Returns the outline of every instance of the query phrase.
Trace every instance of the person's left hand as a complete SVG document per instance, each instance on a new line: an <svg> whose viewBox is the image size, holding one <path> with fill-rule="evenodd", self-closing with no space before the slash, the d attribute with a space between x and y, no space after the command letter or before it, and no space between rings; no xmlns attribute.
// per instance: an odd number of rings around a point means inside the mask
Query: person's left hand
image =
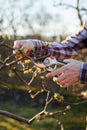
<svg viewBox="0 0 87 130"><path fill-rule="evenodd" d="M63 67L60 68L51 73L49 73L45 76L48 78L54 77L57 76L59 77L55 78L54 82L55 81L57 84L61 85L59 86L65 88L71 85L73 85L77 83L79 81L80 71L81 66L82 62L72 59L66 59L63 61L68 63L68 64L63 66Z"/></svg>
<svg viewBox="0 0 87 130"><path fill-rule="evenodd" d="M33 40L29 39L27 40L18 40L14 41L14 47L13 45L14 51L12 52L16 55L15 56L17 59L22 58L22 54L18 51L21 49L22 50L24 54L29 54L27 55L31 54L32 50L34 50L34 47Z"/></svg>

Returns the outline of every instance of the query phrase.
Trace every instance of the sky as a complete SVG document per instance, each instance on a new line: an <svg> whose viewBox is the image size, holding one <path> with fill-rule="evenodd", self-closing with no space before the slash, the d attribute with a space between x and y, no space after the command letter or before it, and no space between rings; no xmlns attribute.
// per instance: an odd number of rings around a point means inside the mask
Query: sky
<svg viewBox="0 0 87 130"><path fill-rule="evenodd" d="M62 33L67 32L72 33L76 31L79 27L79 21L77 17L77 15L74 9L68 9L62 6L62 7L57 6L57 5L60 1L64 1L62 2L68 4L75 6L76 6L76 0L36 0L38 1L30 0L4 0L6 1L0 0L0 4L3 10L7 10L6 11L7 16L9 16L9 12L12 11L12 8L10 8L10 4L13 4L11 5L16 7L15 8L13 11L14 17L16 21L20 19L20 18L23 19L22 15L21 14L23 13L22 11L24 11L26 13L30 14L30 17L34 16L33 17L32 22L33 26L37 32L40 28L38 25L38 22L35 21L35 17L38 12L44 12L48 14L51 14L53 19L55 19L55 23L54 24L52 19L49 24L50 25L45 26L43 29L43 30L42 34L49 35L56 35L58 33ZM86 4L87 6L87 4L86 0L80 0L81 2L81 6L85 7ZM19 27L20 29L18 31L19 34L23 34L24 33L24 28ZM56 17L59 17L59 21L58 18L56 23ZM19 8L21 9L21 12L22 13L20 13ZM5 21L4 25L7 26ZM25 31L27 27L25 25ZM27 32L27 31L25 32L26 34ZM8 19L7 22L8 24ZM22 20L20 23L21 24ZM85 20L85 17L84 18Z"/></svg>

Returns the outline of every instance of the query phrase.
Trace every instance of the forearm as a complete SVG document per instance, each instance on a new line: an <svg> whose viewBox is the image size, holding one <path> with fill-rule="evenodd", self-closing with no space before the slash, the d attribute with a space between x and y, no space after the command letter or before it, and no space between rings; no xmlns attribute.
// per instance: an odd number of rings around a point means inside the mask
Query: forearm
<svg viewBox="0 0 87 130"><path fill-rule="evenodd" d="M54 43L54 42L50 44L45 44L47 43L39 40L33 40L34 48L34 53L36 53L37 57L41 57L48 54L52 55L56 58L60 59L58 60L63 60L63 59L72 57L73 55L77 55L80 51L82 49L86 47L87 37L87 28L83 28L79 33L73 36L72 36L68 39L67 39L64 41L60 43L56 43L58 42Z"/></svg>
<svg viewBox="0 0 87 130"><path fill-rule="evenodd" d="M81 83L87 83L87 62L83 62L81 67L80 78Z"/></svg>
<svg viewBox="0 0 87 130"><path fill-rule="evenodd" d="M59 43L52 43L48 48L49 52L51 53L57 58L61 60L66 59L64 58L69 58L76 55L80 52L82 52L80 51L84 48L86 48L87 44L87 28L83 28L79 31L81 32L79 32L73 36L70 37L64 40L63 42Z"/></svg>
<svg viewBox="0 0 87 130"><path fill-rule="evenodd" d="M48 56L49 52L48 53L48 48L49 44L46 42L39 40L32 40L34 46L34 50L33 51L34 55L36 58L40 58L46 56Z"/></svg>

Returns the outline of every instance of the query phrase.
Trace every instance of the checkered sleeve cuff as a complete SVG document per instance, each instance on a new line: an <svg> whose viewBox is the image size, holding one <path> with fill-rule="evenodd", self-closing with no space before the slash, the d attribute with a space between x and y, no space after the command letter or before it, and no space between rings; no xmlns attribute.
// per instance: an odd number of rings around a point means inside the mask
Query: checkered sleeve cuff
<svg viewBox="0 0 87 130"><path fill-rule="evenodd" d="M83 62L81 67L80 78L81 83L87 84L87 62Z"/></svg>

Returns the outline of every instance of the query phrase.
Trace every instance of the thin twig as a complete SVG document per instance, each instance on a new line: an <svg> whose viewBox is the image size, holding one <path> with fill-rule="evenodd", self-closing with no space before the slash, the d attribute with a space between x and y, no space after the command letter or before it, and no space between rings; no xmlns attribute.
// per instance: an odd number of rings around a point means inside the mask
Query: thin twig
<svg viewBox="0 0 87 130"><path fill-rule="evenodd" d="M20 78L20 82L21 81L28 86L28 84L22 77L18 72L13 70L16 75L18 78L19 80Z"/></svg>

